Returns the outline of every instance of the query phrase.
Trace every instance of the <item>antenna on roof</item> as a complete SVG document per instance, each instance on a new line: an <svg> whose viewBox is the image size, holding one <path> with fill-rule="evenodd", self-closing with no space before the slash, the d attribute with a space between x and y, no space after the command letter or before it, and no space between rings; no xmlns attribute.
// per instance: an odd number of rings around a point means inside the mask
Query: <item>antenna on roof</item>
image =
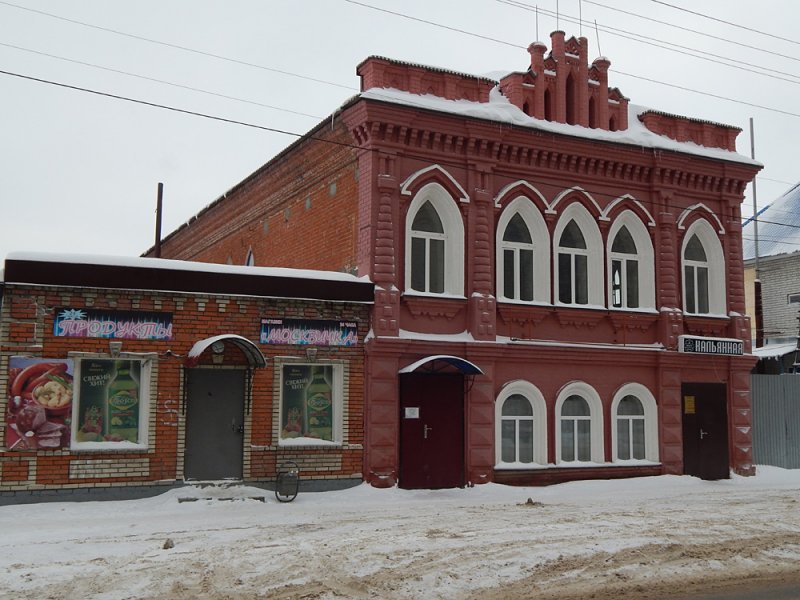
<svg viewBox="0 0 800 600"><path fill-rule="evenodd" d="M580 0L578 1L579 7L579 37L582 37L582 1Z"/></svg>
<svg viewBox="0 0 800 600"><path fill-rule="evenodd" d="M539 16L538 5L536 5L535 10L536 33L536 41L540 41L539 32Z"/></svg>
<svg viewBox="0 0 800 600"><path fill-rule="evenodd" d="M599 56L603 56L600 46L599 36L599 32L596 19L595 18L594 22L596 34L596 38L598 47L598 52Z"/></svg>
<svg viewBox="0 0 800 600"><path fill-rule="evenodd" d="M560 30L560 24L559 26L560 20L559 2L560 1L556 0L556 21L557 19L556 26L556 30Z"/></svg>

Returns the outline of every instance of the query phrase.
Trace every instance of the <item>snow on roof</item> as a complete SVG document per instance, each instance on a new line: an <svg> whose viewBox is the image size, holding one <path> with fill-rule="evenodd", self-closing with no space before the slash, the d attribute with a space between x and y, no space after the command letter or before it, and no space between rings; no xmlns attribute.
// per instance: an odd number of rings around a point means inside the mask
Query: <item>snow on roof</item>
<svg viewBox="0 0 800 600"><path fill-rule="evenodd" d="M646 112L657 112L642 106L629 104L629 125L626 131L609 131L559 123L538 119L531 117L515 106L495 87L490 93L490 102L477 102L466 100L450 100L429 94L419 95L391 88L373 88L360 93L361 98L392 103L462 116L499 122L542 131L593 140L617 143L634 146L675 151L720 160L762 166L759 162L740 154L722 149L705 147L692 142L679 142L665 136L659 135L649 130L639 121L638 116Z"/></svg>
<svg viewBox="0 0 800 600"><path fill-rule="evenodd" d="M779 358L797 350L798 346L794 341L789 343L773 344L753 349L752 354L760 359L769 358Z"/></svg>
<svg viewBox="0 0 800 600"><path fill-rule="evenodd" d="M800 184L799 182L765 208L759 211L758 217L759 257L765 257L800 252ZM744 224L742 233L743 241L743 255L745 260L755 259L755 220L751 218Z"/></svg>
<svg viewBox="0 0 800 600"><path fill-rule="evenodd" d="M327 271L274 267L260 267L197 262L167 259L106 255L48 253L36 252L12 252L7 255L6 260L36 262L61 263L173 270L212 273L243 275L258 277L275 277L363 283L370 283L368 276L357 277L346 273Z"/></svg>

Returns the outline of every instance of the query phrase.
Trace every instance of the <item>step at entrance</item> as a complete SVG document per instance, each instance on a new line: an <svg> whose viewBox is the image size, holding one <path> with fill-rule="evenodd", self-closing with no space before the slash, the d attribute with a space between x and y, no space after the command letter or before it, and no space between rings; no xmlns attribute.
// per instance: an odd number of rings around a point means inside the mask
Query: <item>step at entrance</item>
<svg viewBox="0 0 800 600"><path fill-rule="evenodd" d="M186 480L181 491L186 493L178 497L178 503L189 502L195 502L200 500L227 501L256 500L261 502L265 502L265 495L257 494L252 494L252 488L245 486L242 480L234 479L229 480L199 481Z"/></svg>

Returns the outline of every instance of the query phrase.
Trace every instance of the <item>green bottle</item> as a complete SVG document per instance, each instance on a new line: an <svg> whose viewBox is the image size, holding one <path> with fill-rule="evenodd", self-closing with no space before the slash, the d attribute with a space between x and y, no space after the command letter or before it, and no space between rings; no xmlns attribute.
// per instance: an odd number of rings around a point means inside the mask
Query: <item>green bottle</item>
<svg viewBox="0 0 800 600"><path fill-rule="evenodd" d="M108 412L106 440L111 441L124 441L138 443L139 400L139 384L131 374L131 361L120 360L115 363L116 373L108 388Z"/></svg>
<svg viewBox="0 0 800 600"><path fill-rule="evenodd" d="M307 436L324 440L332 441L333 409L331 387L325 377L325 367L315 366L312 370L312 377L306 391Z"/></svg>

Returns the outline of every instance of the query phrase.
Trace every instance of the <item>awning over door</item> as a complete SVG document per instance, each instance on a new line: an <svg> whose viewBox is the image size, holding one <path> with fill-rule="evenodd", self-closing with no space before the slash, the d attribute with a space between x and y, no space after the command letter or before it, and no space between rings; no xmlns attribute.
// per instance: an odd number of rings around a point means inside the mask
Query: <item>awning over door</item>
<svg viewBox="0 0 800 600"><path fill-rule="evenodd" d="M434 373L449 368L454 368L465 375L474 375L483 374L483 371L475 364L465 359L456 356L448 355L433 355L421 359L407 366L400 369L397 373L426 372Z"/></svg>
<svg viewBox="0 0 800 600"><path fill-rule="evenodd" d="M266 360L257 345L245 337L234 334L223 334L204 339L195 343L189 352L184 363L186 367L193 367L197 365L203 352L217 342L227 343L231 343L240 348L247 358L250 366L256 368L262 368L266 366Z"/></svg>

